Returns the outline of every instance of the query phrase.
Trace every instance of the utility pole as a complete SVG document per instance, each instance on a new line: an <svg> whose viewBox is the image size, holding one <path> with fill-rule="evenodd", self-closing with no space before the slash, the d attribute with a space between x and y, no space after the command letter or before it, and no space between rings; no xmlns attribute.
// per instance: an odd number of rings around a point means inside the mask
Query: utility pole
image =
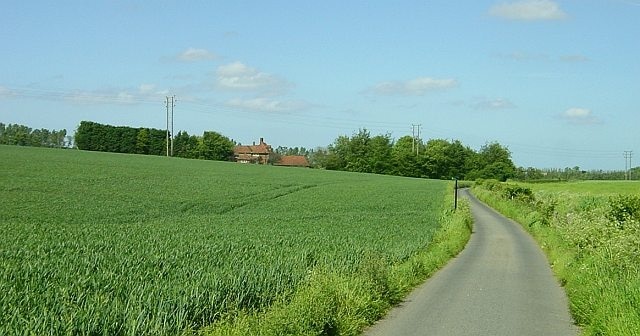
<svg viewBox="0 0 640 336"><path fill-rule="evenodd" d="M174 127L174 109L176 100L175 95L170 97L166 96L165 104L166 106L166 157L173 156L173 149ZM169 107L171 107L171 112L169 112Z"/></svg>
<svg viewBox="0 0 640 336"><path fill-rule="evenodd" d="M420 142L420 130L421 124L417 125L417 135L416 144L417 142L416 149L416 156L420 155L419 154Z"/></svg>
<svg viewBox="0 0 640 336"><path fill-rule="evenodd" d="M415 124L412 124L412 154L415 150L416 144L415 138L416 140L415 131Z"/></svg>
<svg viewBox="0 0 640 336"><path fill-rule="evenodd" d="M625 159L625 180L631 180L631 159L633 155L633 151L624 151L623 155Z"/></svg>
<svg viewBox="0 0 640 336"><path fill-rule="evenodd" d="M632 168L631 159L633 155L633 151L629 151L629 178L631 181L632 177Z"/></svg>
<svg viewBox="0 0 640 336"><path fill-rule="evenodd" d="M416 151L416 155L419 155L419 146L420 130L421 124L412 124L412 134L413 142L412 151Z"/></svg>
<svg viewBox="0 0 640 336"><path fill-rule="evenodd" d="M174 129L174 110L176 98L175 100L175 95L174 94L171 98L171 148L170 155L173 156L174 148L174 140L175 136Z"/></svg>
<svg viewBox="0 0 640 336"><path fill-rule="evenodd" d="M165 101L166 111L166 156L169 157L169 97L167 96Z"/></svg>

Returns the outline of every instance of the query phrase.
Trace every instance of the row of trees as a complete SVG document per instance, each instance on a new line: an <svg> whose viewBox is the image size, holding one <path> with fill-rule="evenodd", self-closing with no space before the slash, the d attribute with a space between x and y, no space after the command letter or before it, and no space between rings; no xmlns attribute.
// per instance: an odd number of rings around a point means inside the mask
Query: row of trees
<svg viewBox="0 0 640 336"><path fill-rule="evenodd" d="M124 153L133 153L142 154L161 155L166 152L166 132L158 129L142 128L136 128L106 125L89 121L82 121L79 126L75 134L75 143L77 147L82 150Z"/></svg>
<svg viewBox="0 0 640 336"><path fill-rule="evenodd" d="M303 147L277 147L273 154L273 158L285 155L305 155L314 167L335 170L442 179L460 178L465 179L489 178L504 180L516 176L516 169L511 159L509 150L497 143L491 143L484 146L477 152L457 141L438 139L429 140L426 144L409 136L404 136L394 142L389 134L372 136L365 128L349 137L341 136L325 149L310 150ZM167 134L165 130L105 125L88 121L82 121L75 135L76 144L79 149L97 151L159 155L166 155L167 145ZM232 160L235 142L216 132L205 131L202 136L190 135L184 131L179 131L174 138L173 149L174 156L185 158L217 160Z"/></svg>
<svg viewBox="0 0 640 336"><path fill-rule="evenodd" d="M350 136L339 136L332 144L325 148L308 149L303 147L277 147L269 161L274 164L283 155L305 155L313 167L335 170L442 179L456 178L470 180L479 178L505 180L511 178L523 180L621 180L629 177L622 171L604 171L600 170L584 171L577 167L561 169L516 168L511 159L511 154L507 148L497 143L489 143L475 151L456 140L432 139L425 142L407 135L394 141L389 134L372 136L365 128ZM85 150L156 155L166 155L167 145L167 134L165 130L146 128L136 128L106 125L83 120L75 133L75 147ZM216 132L205 131L202 136L190 135L184 131L179 131L174 138L173 151L174 156L185 158L215 160L233 160L234 141ZM0 144L43 147L71 147L71 142L65 130L32 129L24 125L0 123ZM629 172L632 179L640 179L640 167L636 167Z"/></svg>
<svg viewBox="0 0 640 336"><path fill-rule="evenodd" d="M66 130L33 129L23 125L15 124L8 124L0 123L0 144L5 145L15 145L24 146L43 147L60 148L68 146L68 142L66 140Z"/></svg>
<svg viewBox="0 0 640 336"><path fill-rule="evenodd" d="M77 148L83 150L152 155L166 155L167 147L167 134L165 130L106 125L88 121L81 121L75 135L75 141ZM233 156L233 141L216 132L205 131L202 136L189 135L187 132L181 131L174 137L173 152L174 156L186 158L217 160L230 160Z"/></svg>
<svg viewBox="0 0 640 336"><path fill-rule="evenodd" d="M516 168L511 159L511 154L507 148L497 143L488 143L477 152L455 140L433 139L424 144L420 141L410 136L404 136L394 142L390 135L380 135L372 136L365 128L350 136L340 136L325 150L318 150L313 153L311 161L314 165L328 169L404 176L443 179L455 178L473 180L480 178L489 178L503 180L516 176Z"/></svg>
<svg viewBox="0 0 640 336"><path fill-rule="evenodd" d="M627 179L640 180L640 167L636 167L629 170L627 174L622 170L615 171L595 170L581 170L579 166L572 167L574 168L567 167L563 169L542 169L530 167L528 168L519 168L516 174L516 179L530 181L543 181L572 180L623 180Z"/></svg>
<svg viewBox="0 0 640 336"><path fill-rule="evenodd" d="M189 135L186 131L178 132L174 140L174 155L178 157L197 159L215 160L224 161L233 159L233 150L235 143L227 137L216 132L209 131L205 131L202 136Z"/></svg>
<svg viewBox="0 0 640 336"><path fill-rule="evenodd" d="M304 147L293 147L279 146L273 151L277 154L281 156L304 156L308 157L313 156L313 155L315 151L312 149L308 149Z"/></svg>
<svg viewBox="0 0 640 336"><path fill-rule="evenodd" d="M312 167L317 167L310 161L315 157L316 151L312 149L308 149L304 147L293 147L279 146L273 150L269 157L269 164L274 164L280 162L283 156L305 156L310 163Z"/></svg>

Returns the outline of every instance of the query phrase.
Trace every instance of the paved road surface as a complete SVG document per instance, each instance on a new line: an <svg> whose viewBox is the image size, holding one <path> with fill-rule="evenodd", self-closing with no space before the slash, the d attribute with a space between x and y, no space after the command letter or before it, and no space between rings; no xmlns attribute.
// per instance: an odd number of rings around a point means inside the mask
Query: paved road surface
<svg viewBox="0 0 640 336"><path fill-rule="evenodd" d="M577 335L577 329L573 324L569 313L566 295L553 276L545 256L532 238L517 224L503 217L477 200L465 190L461 194L470 199L474 221L474 231L468 244L463 252L429 280L418 288L398 307L393 309L384 319L364 332L365 336L455 335Z"/></svg>

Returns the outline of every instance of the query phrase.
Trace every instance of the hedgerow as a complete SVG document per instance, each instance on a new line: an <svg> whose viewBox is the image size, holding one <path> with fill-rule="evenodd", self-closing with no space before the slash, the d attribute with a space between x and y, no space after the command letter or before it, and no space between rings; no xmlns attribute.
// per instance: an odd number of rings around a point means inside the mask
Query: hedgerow
<svg viewBox="0 0 640 336"><path fill-rule="evenodd" d="M549 260L569 296L573 317L587 335L636 335L640 329L640 248L640 221L638 217L639 202L636 194L603 195L572 192L567 184L567 191L546 191L547 185L536 185L531 197L509 197L502 191L512 188L509 184L480 184L473 191L480 198L508 216L518 221L531 232L548 254ZM529 188L528 184L519 186L523 188Z"/></svg>

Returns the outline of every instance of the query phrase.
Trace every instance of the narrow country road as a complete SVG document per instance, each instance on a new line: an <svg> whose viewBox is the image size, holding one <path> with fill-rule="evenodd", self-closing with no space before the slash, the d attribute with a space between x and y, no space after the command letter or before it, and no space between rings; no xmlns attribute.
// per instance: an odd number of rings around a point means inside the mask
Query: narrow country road
<svg viewBox="0 0 640 336"><path fill-rule="evenodd" d="M364 332L365 336L442 335L577 335L578 330L573 324L569 313L566 295L555 279L543 253L532 238L517 224L500 215L476 199L467 190L461 190L461 195L470 199L474 222L473 234L464 251L430 279L411 293L404 302L394 309L382 320Z"/></svg>

